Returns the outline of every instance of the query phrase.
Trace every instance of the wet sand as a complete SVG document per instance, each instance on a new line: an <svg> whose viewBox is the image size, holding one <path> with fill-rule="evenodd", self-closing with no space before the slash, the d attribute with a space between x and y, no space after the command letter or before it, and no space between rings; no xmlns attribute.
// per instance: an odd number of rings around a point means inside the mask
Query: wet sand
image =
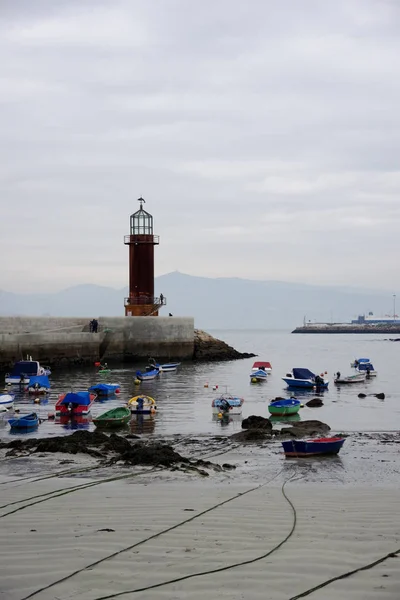
<svg viewBox="0 0 400 600"><path fill-rule="evenodd" d="M341 456L331 459L284 460L278 444L238 447L219 455L213 444L214 462L236 464L236 470L228 472L209 471L208 478L195 473L114 466L67 476L36 480L57 469L60 459L73 461L61 467L66 470L96 466L96 459L57 455L7 459L0 462L0 537L1 559L0 564L1 600L22 600L29 597L45 600L118 598L200 600L205 598L290 600L332 578L362 567L400 549L399 491L397 468L398 444L384 444L377 453L376 439L361 439L356 442L347 440ZM318 600L357 600L398 599L400 595L400 555L303 596ZM178 451L196 454L204 442L180 440ZM103 482L109 477L130 476L124 479ZM196 576L190 576L217 569L225 570ZM158 584L164 584L146 591L137 591ZM243 565L231 566L244 561L254 561ZM166 582L188 576L172 584ZM75 571L79 572L63 581Z"/></svg>

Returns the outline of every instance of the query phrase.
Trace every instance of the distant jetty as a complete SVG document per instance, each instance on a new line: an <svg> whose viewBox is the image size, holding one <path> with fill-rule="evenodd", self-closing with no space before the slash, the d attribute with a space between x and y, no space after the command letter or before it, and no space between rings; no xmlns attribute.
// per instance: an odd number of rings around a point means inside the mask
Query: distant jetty
<svg viewBox="0 0 400 600"><path fill-rule="evenodd" d="M400 324L359 324L335 323L329 324L325 323L317 324L308 324L295 328L291 333L308 334L400 334Z"/></svg>

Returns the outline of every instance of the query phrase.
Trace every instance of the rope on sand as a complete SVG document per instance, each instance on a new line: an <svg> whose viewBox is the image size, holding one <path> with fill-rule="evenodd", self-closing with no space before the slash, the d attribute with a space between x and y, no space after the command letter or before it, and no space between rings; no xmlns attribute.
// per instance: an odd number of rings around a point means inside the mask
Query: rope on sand
<svg viewBox="0 0 400 600"><path fill-rule="evenodd" d="M239 493L229 498L214 505L207 509L172 526L158 532L134 544L106 556L82 568L75 571L64 577L33 592L20 600L28 600L36 595L70 579L76 575L93 568L104 562L112 559L123 553L131 550L147 542L159 537L176 529L236 499L264 487L270 483L282 473L284 469L281 469L270 479L265 482L247 490ZM157 587L173 582L166 582L152 587ZM195 574L182 578L184 579L202 574ZM290 479L296 475L294 474ZM289 503L291 504L290 500L288 499Z"/></svg>
<svg viewBox="0 0 400 600"><path fill-rule="evenodd" d="M191 579L193 578L222 572L246 565L255 563L268 557L284 545L291 537L295 531L297 520L297 513L294 505L286 494L285 489L286 484L295 477L296 473L295 472L292 476L285 480L281 488L282 495L288 503L292 511L293 517L292 527L284 539L269 551L257 557L222 567L201 572L190 574L155 584L139 588L128 590L105 596L95 598L94 600L109 600L128 594L132 594L142 592ZM257 487L259 488L264 486L267 482ZM249 490L249 492L254 490Z"/></svg>
<svg viewBox="0 0 400 600"><path fill-rule="evenodd" d="M390 558L396 558L400 551L400 547L398 550L389 553L373 562L353 570L332 578L326 581L295 596L290 598L289 600L297 600L305 597L327 586L336 581L344 579L358 573L362 571L368 570L376 566Z"/></svg>

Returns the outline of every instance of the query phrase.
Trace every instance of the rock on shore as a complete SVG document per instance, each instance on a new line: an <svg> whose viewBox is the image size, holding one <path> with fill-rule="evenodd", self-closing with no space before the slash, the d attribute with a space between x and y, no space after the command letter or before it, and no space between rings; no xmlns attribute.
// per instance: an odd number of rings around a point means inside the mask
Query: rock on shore
<svg viewBox="0 0 400 600"><path fill-rule="evenodd" d="M195 329L194 334L194 350L193 359L197 361L225 361L256 357L256 355L252 353L241 353L221 340L220 340L201 330Z"/></svg>

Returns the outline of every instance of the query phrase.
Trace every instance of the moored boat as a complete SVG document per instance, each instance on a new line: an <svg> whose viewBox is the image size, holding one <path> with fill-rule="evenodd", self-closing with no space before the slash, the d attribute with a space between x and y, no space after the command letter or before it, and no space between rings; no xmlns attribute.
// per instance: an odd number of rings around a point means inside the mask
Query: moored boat
<svg viewBox="0 0 400 600"><path fill-rule="evenodd" d="M357 370L361 373L365 373L366 377L368 378L377 376L377 371L375 371L373 364L370 362L363 362L358 365Z"/></svg>
<svg viewBox="0 0 400 600"><path fill-rule="evenodd" d="M267 379L267 373L266 371L262 369L257 369L259 370L253 371L250 373L250 377L251 381L255 383L256 382L266 381Z"/></svg>
<svg viewBox="0 0 400 600"><path fill-rule="evenodd" d="M136 371L136 378L140 381L147 381L152 380L159 376L159 370L157 369L152 369L152 370L144 372L139 371Z"/></svg>
<svg viewBox="0 0 400 600"><path fill-rule="evenodd" d="M217 414L223 410L228 410L230 414L241 414L242 410L242 406L244 402L244 398L237 397L227 394L223 394L212 401L212 405L213 413Z"/></svg>
<svg viewBox="0 0 400 600"><path fill-rule="evenodd" d="M109 410L95 418L93 418L93 422L97 427L106 428L116 428L121 427L129 423L131 419L131 412L129 408L125 407L119 407Z"/></svg>
<svg viewBox="0 0 400 600"><path fill-rule="evenodd" d="M167 363L159 365L157 365L158 369L162 372L169 372L176 371L178 366L180 366L181 363L177 362L179 363Z"/></svg>
<svg viewBox="0 0 400 600"><path fill-rule="evenodd" d="M268 373L272 371L272 366L270 362L266 361L255 361L252 367L252 371L257 371L261 369L265 370Z"/></svg>
<svg viewBox="0 0 400 600"><path fill-rule="evenodd" d="M345 385L365 382L366 377L366 373L358 373L353 375L342 377L339 373L338 376L334 380L335 385Z"/></svg>
<svg viewBox="0 0 400 600"><path fill-rule="evenodd" d="M20 361L16 362L11 372L6 374L5 379L5 384L29 384L32 377L51 374L50 369L41 366L38 361L33 361L31 357L28 358L31 360Z"/></svg>
<svg viewBox="0 0 400 600"><path fill-rule="evenodd" d="M14 400L15 398L14 394L6 393L2 394L0 394L0 411L5 411L13 407Z"/></svg>
<svg viewBox="0 0 400 600"><path fill-rule="evenodd" d="M297 414L299 410L301 405L300 401L294 398L271 401L268 406L268 410L271 415L278 416L285 416Z"/></svg>
<svg viewBox="0 0 400 600"><path fill-rule="evenodd" d="M128 401L128 406L132 414L142 414L144 415L149 414L153 414L156 412L157 408L155 400L151 397L146 395L140 395L132 398Z"/></svg>
<svg viewBox="0 0 400 600"><path fill-rule="evenodd" d="M47 375L40 375L31 377L28 386L28 393L33 394L44 394L49 392L51 385L49 379Z"/></svg>
<svg viewBox="0 0 400 600"><path fill-rule="evenodd" d="M333 455L338 453L343 445L345 439L338 437L331 437L329 438L318 438L310 440L297 440L283 441L282 444L285 455L289 457L303 457L321 455Z"/></svg>
<svg viewBox="0 0 400 600"><path fill-rule="evenodd" d="M308 369L304 368L293 368L292 372L285 375L287 376L282 378L289 387L295 387L313 389L325 389L329 386L329 381L324 378L323 374L319 375L316 375Z"/></svg>
<svg viewBox="0 0 400 600"><path fill-rule="evenodd" d="M90 411L92 405L97 395L84 391L79 392L71 392L61 395L55 406L56 415L87 415Z"/></svg>
<svg viewBox="0 0 400 600"><path fill-rule="evenodd" d="M27 431L36 429L39 425L39 418L36 412L31 414L25 415L8 420L12 431Z"/></svg>
<svg viewBox="0 0 400 600"><path fill-rule="evenodd" d="M368 358L357 358L351 363L351 367L354 368L356 368L360 365L358 364L366 363L370 363L370 359Z"/></svg>
<svg viewBox="0 0 400 600"><path fill-rule="evenodd" d="M88 388L88 391L93 393L97 395L97 397L102 397L112 395L120 392L120 384L116 383L98 383Z"/></svg>

